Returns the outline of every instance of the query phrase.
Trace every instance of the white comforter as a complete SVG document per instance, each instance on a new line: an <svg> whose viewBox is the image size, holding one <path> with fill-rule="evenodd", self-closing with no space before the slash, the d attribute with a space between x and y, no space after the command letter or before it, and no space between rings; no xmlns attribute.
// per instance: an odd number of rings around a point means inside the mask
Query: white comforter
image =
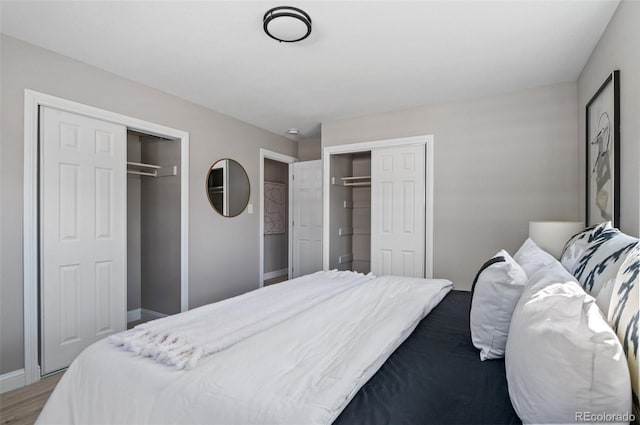
<svg viewBox="0 0 640 425"><path fill-rule="evenodd" d="M110 342L143 357L149 357L161 363L181 369L195 367L200 359L223 350L249 337L273 326L351 288L374 278L372 274L366 275L357 272L331 270L333 271L321 271L215 303L203 306L183 313L142 324L130 330L111 336Z"/></svg>
<svg viewBox="0 0 640 425"><path fill-rule="evenodd" d="M449 291L452 285L450 281L387 277L381 277L351 288L204 359L192 370L176 370L116 348L105 340L93 345L83 352L68 369L37 420L38 424L170 424L331 424L355 394L414 329L419 322Z"/></svg>

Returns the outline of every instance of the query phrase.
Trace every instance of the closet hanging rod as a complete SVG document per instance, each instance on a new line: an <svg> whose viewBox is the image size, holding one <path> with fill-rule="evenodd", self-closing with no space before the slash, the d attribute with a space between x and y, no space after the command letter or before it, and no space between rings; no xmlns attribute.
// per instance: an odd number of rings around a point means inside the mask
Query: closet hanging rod
<svg viewBox="0 0 640 425"><path fill-rule="evenodd" d="M348 187L349 186L371 186L371 183L369 182L360 182L346 183L346 181L343 185Z"/></svg>
<svg viewBox="0 0 640 425"><path fill-rule="evenodd" d="M371 178L371 176L354 176L350 177L341 177L341 180L345 181L354 180L370 180Z"/></svg>
<svg viewBox="0 0 640 425"><path fill-rule="evenodd" d="M143 176L157 177L157 173L156 171L152 172L145 172L139 171L127 170L127 174L131 174Z"/></svg>
<svg viewBox="0 0 640 425"><path fill-rule="evenodd" d="M134 162L130 162L128 160L126 164L129 166L134 166L144 168L158 169L162 168L161 166L157 165L142 163Z"/></svg>

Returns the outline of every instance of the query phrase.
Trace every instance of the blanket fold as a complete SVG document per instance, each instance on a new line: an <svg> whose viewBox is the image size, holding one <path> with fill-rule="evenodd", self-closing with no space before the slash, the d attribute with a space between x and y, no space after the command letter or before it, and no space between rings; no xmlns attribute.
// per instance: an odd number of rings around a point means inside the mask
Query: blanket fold
<svg viewBox="0 0 640 425"><path fill-rule="evenodd" d="M367 275L349 271L334 271L322 271L281 283L182 313L139 325L130 330L111 336L108 340L113 344L142 357L149 357L160 363L180 369L189 369L195 367L200 359L226 349L247 338L286 320L334 296L374 278L371 274Z"/></svg>

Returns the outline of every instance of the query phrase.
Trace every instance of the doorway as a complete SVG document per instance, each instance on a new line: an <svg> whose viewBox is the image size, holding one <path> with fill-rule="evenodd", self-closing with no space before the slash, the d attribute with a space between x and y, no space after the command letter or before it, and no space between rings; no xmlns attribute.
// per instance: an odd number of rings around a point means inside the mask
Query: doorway
<svg viewBox="0 0 640 425"><path fill-rule="evenodd" d="M288 224L289 190L288 186L289 180L289 164L271 159L264 158L264 197L262 201L264 205L264 251L264 273L263 280L265 286L282 282L289 279L289 228Z"/></svg>
<svg viewBox="0 0 640 425"><path fill-rule="evenodd" d="M291 179L289 169L289 165L297 162L297 158L260 148L259 164L260 168L259 185L259 206L259 287L284 281L291 277L291 206L290 197Z"/></svg>
<svg viewBox="0 0 640 425"><path fill-rule="evenodd" d="M324 147L323 152L323 234L323 270L357 268L365 271L368 263L375 276L389 274L431 278L433 270L433 135L418 136ZM369 187L368 192L354 197L353 189ZM365 207L362 214L354 214L354 207ZM362 257L363 247L370 250L369 258ZM361 231L363 227L368 227L370 232ZM359 239L354 238L355 232Z"/></svg>
<svg viewBox="0 0 640 425"><path fill-rule="evenodd" d="M180 145L179 141L128 130L127 135L127 327L130 328L150 320L181 312L180 261L180 195L181 177L178 171L180 160Z"/></svg>
<svg viewBox="0 0 640 425"><path fill-rule="evenodd" d="M39 354L41 350L40 325L40 277L43 272L40 266L49 260L41 255L41 216L40 159L39 130L40 114L44 107L81 118L89 122L57 127L69 143L57 145L70 151L76 148L75 135L92 125L90 121L107 124L125 131L117 130L118 136L111 137L106 131L95 131L96 140L88 145L94 147L96 155L111 156L112 148L118 148L118 158L112 169L96 163L95 176L95 190L101 190L103 194L114 193L119 189L111 185L120 182L126 167L126 156L121 155L126 138L126 129L150 135L175 140L180 149L180 222L179 253L180 311L188 310L188 211L189 133L30 90L25 90L24 179L24 289L25 385L38 381L43 373ZM126 274L118 264L119 271L112 275L110 262L96 259L94 276L96 280L105 284L95 288L117 295L118 311L97 310L96 323L105 323L104 329L93 326L96 335L105 336L124 327L127 318L126 299ZM126 206L119 202L121 194L116 198L99 195L93 205L101 205L101 211L107 211L86 234L93 233L96 239L108 239L112 229L110 199L119 201L113 205L113 212L120 218L124 218ZM81 282L80 275L81 266L73 267L64 264L64 273L58 275L66 279L63 289L71 294L78 286L73 282ZM84 184L79 167L70 166L63 176L66 188L74 189L75 183ZM59 209L59 213L64 208L83 213L76 207L73 189L63 193L69 198ZM80 233L75 233L77 221L67 220L64 231L69 240L78 239ZM123 230L119 230L119 242L126 253L126 223ZM69 341L75 341L74 326L58 327L69 334ZM90 249L78 252L90 254L98 251ZM68 323L81 323L81 318L75 318ZM57 368L60 364L51 366L48 370ZM70 297L69 303L79 298ZM48 265L55 268L56 264L52 262ZM117 288L111 291L110 284ZM126 184L121 191L126 192ZM73 214L64 216L73 218ZM55 231L48 235L56 235Z"/></svg>

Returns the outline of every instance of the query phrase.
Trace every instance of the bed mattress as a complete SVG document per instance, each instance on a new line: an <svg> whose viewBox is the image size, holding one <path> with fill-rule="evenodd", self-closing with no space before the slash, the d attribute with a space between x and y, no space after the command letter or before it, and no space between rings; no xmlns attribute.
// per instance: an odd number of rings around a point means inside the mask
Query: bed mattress
<svg viewBox="0 0 640 425"><path fill-rule="evenodd" d="M411 335L389 358L377 372L359 391L335 421L333 425L372 424L521 424L510 402L507 387L504 360L480 361L478 350L472 345L469 326L470 293L465 291L451 291L420 323Z"/></svg>

